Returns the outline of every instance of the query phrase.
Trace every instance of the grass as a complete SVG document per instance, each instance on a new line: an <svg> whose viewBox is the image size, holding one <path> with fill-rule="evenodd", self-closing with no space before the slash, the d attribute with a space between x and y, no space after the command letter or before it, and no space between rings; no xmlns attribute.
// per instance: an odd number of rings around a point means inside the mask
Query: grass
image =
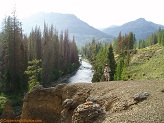
<svg viewBox="0 0 164 123"><path fill-rule="evenodd" d="M129 79L142 80L164 80L164 47L158 46L159 45L154 45L154 46L138 50L137 54L133 55L131 59L131 61L129 67L127 69L127 73L131 78Z"/></svg>

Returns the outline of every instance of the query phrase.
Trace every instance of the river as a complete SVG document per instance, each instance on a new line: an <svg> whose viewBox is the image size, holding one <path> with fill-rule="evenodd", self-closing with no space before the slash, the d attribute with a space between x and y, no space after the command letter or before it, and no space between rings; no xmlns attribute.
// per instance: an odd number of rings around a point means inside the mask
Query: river
<svg viewBox="0 0 164 123"><path fill-rule="evenodd" d="M79 68L75 74L67 80L69 84L70 83L76 83L80 82L91 83L92 78L94 73L92 70L92 65L88 62L82 60L81 66Z"/></svg>

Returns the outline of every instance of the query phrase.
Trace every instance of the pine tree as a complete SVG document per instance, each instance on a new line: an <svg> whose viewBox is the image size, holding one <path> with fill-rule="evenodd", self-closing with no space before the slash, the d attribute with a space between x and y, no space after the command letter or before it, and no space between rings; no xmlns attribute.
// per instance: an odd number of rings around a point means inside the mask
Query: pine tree
<svg viewBox="0 0 164 123"><path fill-rule="evenodd" d="M102 47L101 48L98 53L97 52L95 64L93 64L94 70L95 70L92 80L92 82L96 82L103 81L103 76L104 72L103 74L105 66L109 61L108 58L108 45L105 45Z"/></svg>
<svg viewBox="0 0 164 123"><path fill-rule="evenodd" d="M123 59L121 58L118 63L117 65L116 72L114 78L116 80L121 80L122 78L122 73L124 65Z"/></svg>
<svg viewBox="0 0 164 123"><path fill-rule="evenodd" d="M41 84L41 81L39 81L40 79L40 75L42 71L42 69L39 64L41 63L41 60L34 59L34 60L28 62L28 66L26 72L25 70L25 74L29 75L29 78L28 85L29 86L28 89L30 92L36 85Z"/></svg>
<svg viewBox="0 0 164 123"><path fill-rule="evenodd" d="M118 51L117 53L123 50L122 43L123 43L123 39L121 35L121 32L120 32L118 37L117 40L118 44L117 42L118 49L117 47Z"/></svg>
<svg viewBox="0 0 164 123"><path fill-rule="evenodd" d="M141 49L146 47L146 41L142 40L139 40L138 45L138 49Z"/></svg>
<svg viewBox="0 0 164 123"><path fill-rule="evenodd" d="M109 48L108 56L109 64L111 70L110 75L110 80L114 80L114 75L116 71L116 62L114 56L114 54L112 45L110 45Z"/></svg>
<svg viewBox="0 0 164 123"><path fill-rule="evenodd" d="M2 68L3 80L5 83L6 92L11 93L9 92L17 93L21 91L24 91L23 83L21 82L25 82L24 77L24 71L26 67L26 65L25 63L27 62L25 57L26 57L23 40L23 37L21 24L16 17L15 12L16 11L13 11L13 15L11 18L10 16L6 18L4 22L4 26L2 31L3 35L3 47Z"/></svg>
<svg viewBox="0 0 164 123"><path fill-rule="evenodd" d="M72 42L70 42L71 56L71 61L72 65L71 63L71 69L70 67L71 71L74 71L75 70L75 68L76 70L79 64L79 60L77 47L75 41L74 36Z"/></svg>

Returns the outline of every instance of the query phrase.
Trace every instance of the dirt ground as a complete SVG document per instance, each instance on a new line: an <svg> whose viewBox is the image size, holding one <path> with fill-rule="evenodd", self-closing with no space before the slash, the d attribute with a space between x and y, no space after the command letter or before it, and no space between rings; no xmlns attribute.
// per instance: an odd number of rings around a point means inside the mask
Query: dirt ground
<svg viewBox="0 0 164 123"><path fill-rule="evenodd" d="M104 121L103 119L102 123L133 123L131 122L138 123L164 123L164 92L161 92L162 88L164 88L164 82L160 81L151 81L145 80L147 81L117 81L105 82L89 84L76 84L82 88L90 88L90 97L93 97L97 99L97 100L101 100L106 101L106 105L105 107L106 111L106 115ZM134 100L134 95L144 92L150 93L149 94L148 98L137 103Z"/></svg>
<svg viewBox="0 0 164 123"><path fill-rule="evenodd" d="M85 123L85 118L89 121L93 121L92 123L164 123L164 92L160 91L164 88L164 83L163 81L145 80L147 81L138 81L112 81L108 82L88 83L61 84L54 87L37 90L30 93L25 96L21 118L24 119L42 119L44 123L52 123L52 121L56 121L53 123L61 123L61 118L63 121L62 123ZM95 116L88 120L85 112L77 112L80 111L86 111L85 107L88 107L88 103L91 108L88 108L91 113L90 116ZM98 118L94 117L98 114L100 108L103 112L103 116ZM71 101L69 105L63 107L62 103L66 101L67 100ZM81 119L83 116L83 121L78 120L79 116ZM145 94L147 98L141 98L144 96L141 94ZM91 111L91 109L98 107L97 109ZM79 106L85 108L78 108ZM90 123L91 122L86 121L86 123ZM139 94L141 96L135 96ZM90 100L91 102L86 103ZM72 119L73 116L75 120Z"/></svg>

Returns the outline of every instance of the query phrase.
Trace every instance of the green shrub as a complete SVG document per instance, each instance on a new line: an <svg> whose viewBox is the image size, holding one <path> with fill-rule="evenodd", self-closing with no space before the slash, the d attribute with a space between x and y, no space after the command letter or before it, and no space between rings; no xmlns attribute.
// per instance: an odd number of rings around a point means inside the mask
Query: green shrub
<svg viewBox="0 0 164 123"><path fill-rule="evenodd" d="M3 110L4 104L7 100L7 98L6 97L1 95L0 98L0 113L1 115Z"/></svg>
<svg viewBox="0 0 164 123"><path fill-rule="evenodd" d="M25 75L26 73L29 77L29 82L28 80L29 87L28 88L30 92L34 87L36 85L42 83L38 80L42 80L40 78L41 72L42 74L42 69L39 64L43 61L35 59L33 60L28 62L28 66L26 72L25 70Z"/></svg>

